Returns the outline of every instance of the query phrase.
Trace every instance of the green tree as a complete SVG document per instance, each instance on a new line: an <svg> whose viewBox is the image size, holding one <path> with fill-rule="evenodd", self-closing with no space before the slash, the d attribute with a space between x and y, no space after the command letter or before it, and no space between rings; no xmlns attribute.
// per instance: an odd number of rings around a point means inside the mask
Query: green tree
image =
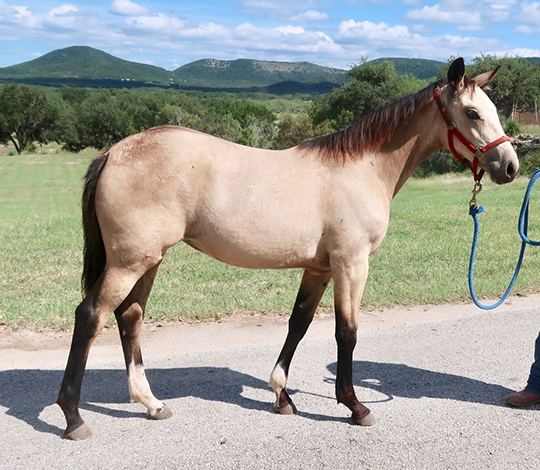
<svg viewBox="0 0 540 470"><path fill-rule="evenodd" d="M298 144L304 140L315 137L313 127L309 119L305 116L294 119L289 115L278 123L278 131L273 143L273 149L283 149L290 148Z"/></svg>
<svg viewBox="0 0 540 470"><path fill-rule="evenodd" d="M58 116L58 109L51 101L43 90L34 86L13 83L0 87L0 143L12 142L19 156L32 142L47 143L51 140Z"/></svg>
<svg viewBox="0 0 540 470"><path fill-rule="evenodd" d="M66 111L62 119L64 136L62 140L64 148L70 151L79 151L87 147L93 147L97 149L102 149L110 146L127 136L136 132L133 123L133 112L128 106L129 100L122 99L122 93L116 90L97 90L90 93L87 98L77 105Z"/></svg>
<svg viewBox="0 0 540 470"><path fill-rule="evenodd" d="M361 64L353 67L348 73L353 80L332 92L320 101L315 103L310 112L310 118L315 126L327 120L332 129L340 129L349 125L368 113L397 98L416 91L426 85L424 81L395 73L394 65L389 61L376 64L372 63L363 58Z"/></svg>
<svg viewBox="0 0 540 470"><path fill-rule="evenodd" d="M155 126L169 124L183 126L246 145L260 147L270 147L276 131L276 115L261 104L251 100L237 98L230 95L196 94L166 90L86 90L79 92L65 87L59 94L61 115L57 141L62 142L65 149L72 151L79 151L86 147L104 148L131 134Z"/></svg>
<svg viewBox="0 0 540 470"><path fill-rule="evenodd" d="M492 55L483 55L474 59L474 65L468 68L467 74L472 77L484 72L495 69L497 66L501 66L496 78L490 85L490 89L487 92L492 100L505 117L509 117L516 111L534 111L535 107L535 99L537 103L540 97L540 67L531 63L523 58L505 56L499 57Z"/></svg>

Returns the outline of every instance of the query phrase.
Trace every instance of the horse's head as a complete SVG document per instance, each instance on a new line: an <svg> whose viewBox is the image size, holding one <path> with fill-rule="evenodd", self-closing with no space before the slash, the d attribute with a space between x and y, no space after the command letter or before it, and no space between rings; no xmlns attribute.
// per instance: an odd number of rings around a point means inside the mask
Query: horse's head
<svg viewBox="0 0 540 470"><path fill-rule="evenodd" d="M499 69L479 75L471 80L465 77L465 67L464 62L461 58L455 60L451 65L448 72L448 83L440 91L436 90L436 99L448 126L448 148L461 160L466 162L471 168L477 177L477 166L488 173L493 181L500 184L511 182L517 174L519 167L519 161L509 139L505 135L495 106L483 90L496 75Z"/></svg>

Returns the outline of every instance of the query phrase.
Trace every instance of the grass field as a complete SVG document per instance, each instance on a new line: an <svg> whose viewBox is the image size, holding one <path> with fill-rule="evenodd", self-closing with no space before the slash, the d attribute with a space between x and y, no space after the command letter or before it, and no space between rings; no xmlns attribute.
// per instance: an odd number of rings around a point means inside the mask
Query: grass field
<svg viewBox="0 0 540 470"><path fill-rule="evenodd" d="M38 329L49 327L64 329L72 326L74 309L81 299L80 282L82 244L79 203L82 178L91 157L91 153L84 155L62 154L56 155L0 156L0 324L12 328ZM381 249L372 260L363 303L364 310L403 305L469 301L467 271L473 228L468 212L473 180L467 175L410 180L394 201L390 229ZM181 244L169 250L160 270L148 307L147 318L155 321L213 319L237 311L290 312L301 275L299 270L273 271L254 271L226 266ZM511 185L500 186L487 182L478 200L488 211L481 217L481 234L476 272L476 289L479 296L496 297L504 291L514 269L520 242L516 228L518 214L527 179L520 179ZM528 248L520 277L513 293L522 296L540 289L540 254L537 248ZM536 203L540 195L533 193L529 235L540 239L540 209ZM329 309L332 304L331 289L323 299L322 306Z"/></svg>

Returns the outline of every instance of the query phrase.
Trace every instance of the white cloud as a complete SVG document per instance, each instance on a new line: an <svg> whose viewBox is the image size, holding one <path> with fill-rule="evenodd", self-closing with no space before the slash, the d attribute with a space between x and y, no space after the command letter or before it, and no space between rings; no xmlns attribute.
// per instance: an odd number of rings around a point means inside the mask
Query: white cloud
<svg viewBox="0 0 540 470"><path fill-rule="evenodd" d="M129 0L114 0L110 6L109 11L114 14L122 16L143 16L148 14L149 12L148 8L139 4L132 2Z"/></svg>
<svg viewBox="0 0 540 470"><path fill-rule="evenodd" d="M59 38L63 38L59 48L68 45L87 42L96 37L105 38L115 33L109 30L93 15L86 12L81 12L76 6L69 4L64 4L42 13L34 13L27 7L10 7L0 0L0 29L6 34L10 34L17 38L24 37L32 37L37 38L41 41L54 41ZM27 56L31 56L30 51Z"/></svg>
<svg viewBox="0 0 540 470"><path fill-rule="evenodd" d="M225 40L230 34L229 30L221 25L213 23L208 23L196 25L180 19L159 14L152 16L146 16L130 17L126 19L122 27L123 32L128 35L132 35L132 33L152 35L157 33L163 38L181 38L216 39L216 43Z"/></svg>
<svg viewBox="0 0 540 470"><path fill-rule="evenodd" d="M31 12L29 8L25 6L14 6L13 9L14 10L16 11L16 16L18 16L20 18L27 17L27 18L31 16Z"/></svg>
<svg viewBox="0 0 540 470"><path fill-rule="evenodd" d="M244 0L242 3L246 11L254 15L262 16L274 19L288 19L292 21L319 21L324 20L323 16L327 15L316 10L317 6L323 2L315 0L305 0L301 2L296 2L288 0ZM307 17L302 19L302 15L307 15ZM292 19L298 16L298 20ZM319 17L314 19L314 17Z"/></svg>
<svg viewBox="0 0 540 470"><path fill-rule="evenodd" d="M503 55L507 54L511 56L528 57L539 57L540 55L540 49L518 48L513 48L513 49L501 52L497 55Z"/></svg>
<svg viewBox="0 0 540 470"><path fill-rule="evenodd" d="M433 6L425 6L421 9L412 10L406 13L406 19L413 21L464 25L482 25L482 14L478 11L470 11L470 9L462 11L450 10L446 10L440 6L440 3Z"/></svg>
<svg viewBox="0 0 540 470"><path fill-rule="evenodd" d="M477 56L482 52L491 53L500 49L501 45L497 40L485 38L481 40L477 37L445 34L437 35L425 35L414 32L405 25L396 25L392 26L384 22L374 23L367 21L357 22L353 20L340 22L339 33L333 38L350 51L360 48L364 49L362 54L372 58L395 56L428 58L444 60L451 56L459 55L471 58Z"/></svg>
<svg viewBox="0 0 540 470"><path fill-rule="evenodd" d="M345 68L363 55L373 58L393 56L419 57L443 60L459 54L471 59L482 53L528 55L539 56L538 52L523 48L536 45L540 29L540 0L435 0L429 3L424 0L401 0L397 2L386 0L348 0L350 19L340 23L332 21L343 14L343 8L327 0L308 0L301 2L286 0L235 0L241 9L236 16L217 17L211 12L199 13L207 16L208 21L200 20L205 16L177 17L169 11L158 14L134 0L107 0L104 5L100 2L51 3L57 8L47 9L48 2L38 4L36 0L18 3L26 6L9 6L10 0L0 0L0 39L12 43L29 36L44 46L34 48L42 52L75 44L84 44L113 53L117 56L140 62L177 65L203 57L230 59L241 57L271 60L306 61ZM394 8L404 20L402 24L364 20L363 12L370 5L374 11ZM3 56L18 57L29 57L32 51L18 52L13 47ZM469 31L484 29L490 32L480 35ZM317 21L324 23L324 31L316 29ZM506 34L508 43L502 42ZM453 34L443 35L450 30Z"/></svg>
<svg viewBox="0 0 540 470"><path fill-rule="evenodd" d="M528 35L533 35L533 34L537 33L537 29L529 25L518 25L514 30L515 33L523 34Z"/></svg>
<svg viewBox="0 0 540 470"><path fill-rule="evenodd" d="M77 7L67 4L65 4L61 6L50 10L49 15L52 16L60 16L65 15L79 11Z"/></svg>
<svg viewBox="0 0 540 470"><path fill-rule="evenodd" d="M153 16L137 16L126 18L124 25L124 32L129 32L133 30L140 32L152 33L157 32L161 32L162 34L166 34L172 30L180 30L184 28L186 23L185 21L174 18L170 18L161 14Z"/></svg>
<svg viewBox="0 0 540 470"><path fill-rule="evenodd" d="M53 9L46 13L42 14L33 15L25 22L31 29L46 30L57 34L61 34L67 30L72 31L76 31L80 29L85 30L90 23L88 19L83 17L76 6L66 4Z"/></svg>
<svg viewBox="0 0 540 470"><path fill-rule="evenodd" d="M283 26L275 28L273 30L278 31L284 34L288 35L292 34L297 35L301 34L305 32L304 28L300 27L290 26Z"/></svg>
<svg viewBox="0 0 540 470"><path fill-rule="evenodd" d="M325 21L329 19L329 14L315 10L309 10L293 16L289 20L296 22L312 22Z"/></svg>
<svg viewBox="0 0 540 470"><path fill-rule="evenodd" d="M531 24L540 26L540 2L523 2L520 4L521 10L518 16L519 21L526 24Z"/></svg>
<svg viewBox="0 0 540 470"><path fill-rule="evenodd" d="M516 4L518 0L494 0L490 2L487 2L491 8L496 8L494 9L500 8L504 8L508 9L512 7Z"/></svg>
<svg viewBox="0 0 540 470"><path fill-rule="evenodd" d="M367 21L357 22L353 20L348 20L340 23L339 28L339 38L347 41L361 39L373 39L386 42L393 42L397 40L409 39L415 37L419 37L419 35L410 32L407 26L390 26L386 23L382 22L377 24Z"/></svg>
<svg viewBox="0 0 540 470"><path fill-rule="evenodd" d="M321 32L307 31L300 27L287 26L272 28L261 28L248 23L237 26L234 31L231 43L234 47L243 48L252 51L252 54L258 51L288 51L291 59L296 53L313 54L334 54L343 52L341 45L337 44L327 35Z"/></svg>

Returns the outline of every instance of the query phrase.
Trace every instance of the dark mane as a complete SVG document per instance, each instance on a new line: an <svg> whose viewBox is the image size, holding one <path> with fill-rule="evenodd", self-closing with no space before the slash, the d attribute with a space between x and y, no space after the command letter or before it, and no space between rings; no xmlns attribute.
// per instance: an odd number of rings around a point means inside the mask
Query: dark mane
<svg viewBox="0 0 540 470"><path fill-rule="evenodd" d="M398 99L366 115L358 122L343 130L321 137L304 141L299 144L299 148L308 152L317 151L323 160L335 160L344 162L348 159L356 160L362 158L364 153L379 147L390 139L395 133L408 124L413 114L428 104L433 100L434 89L438 86L442 86L446 83L442 81L430 85L416 93ZM474 87L474 83L470 80L466 79L464 88Z"/></svg>

